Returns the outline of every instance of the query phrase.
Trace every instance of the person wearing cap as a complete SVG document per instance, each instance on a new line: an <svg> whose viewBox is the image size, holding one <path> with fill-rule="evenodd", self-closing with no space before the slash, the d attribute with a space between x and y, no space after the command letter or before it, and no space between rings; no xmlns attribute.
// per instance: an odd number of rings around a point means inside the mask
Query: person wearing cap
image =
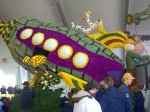
<svg viewBox="0 0 150 112"><path fill-rule="evenodd" d="M94 97L96 92L97 92L97 87L93 82L89 82L85 85L84 90L79 91L78 93L72 96L73 97L74 105L73 112L102 112L100 104L96 101Z"/></svg>
<svg viewBox="0 0 150 112"><path fill-rule="evenodd" d="M130 111L128 112L132 112L132 105L131 101L132 97L131 99L131 94L130 90L128 86L129 86L133 83L132 82L135 78L129 73L125 73L122 78L122 83L120 87L118 88L122 91L123 91L126 97L127 101L129 105L129 107L128 107Z"/></svg>
<svg viewBox="0 0 150 112"><path fill-rule="evenodd" d="M22 84L23 86L23 88L20 93L20 111L18 112L32 112L32 102L34 95L34 91L29 87L29 83L30 82L26 81Z"/></svg>
<svg viewBox="0 0 150 112"><path fill-rule="evenodd" d="M104 81L104 85L103 85L105 89L105 92L102 97L100 103L102 110L102 112L132 112L130 111L129 111L127 107L128 107L128 104L125 96L123 92L114 86L114 81L112 77L108 76L106 77L105 77L103 81Z"/></svg>

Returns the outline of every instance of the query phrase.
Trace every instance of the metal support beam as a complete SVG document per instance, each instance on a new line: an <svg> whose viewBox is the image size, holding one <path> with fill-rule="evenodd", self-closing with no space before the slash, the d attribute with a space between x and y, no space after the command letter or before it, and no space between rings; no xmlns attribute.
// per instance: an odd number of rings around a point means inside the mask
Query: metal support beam
<svg viewBox="0 0 150 112"><path fill-rule="evenodd" d="M0 11L0 21L8 20L1 14L1 13Z"/></svg>
<svg viewBox="0 0 150 112"><path fill-rule="evenodd" d="M58 9L63 22L65 27L68 27L68 25L63 12L61 5L59 1L60 0L55 0L56 4Z"/></svg>
<svg viewBox="0 0 150 112"><path fill-rule="evenodd" d="M128 14L129 2L129 0L125 0L124 3L125 1L125 8L124 21L124 31L126 31L127 27L126 21L126 17ZM124 49L123 48L123 64L126 65L124 63L126 63L125 57L126 53Z"/></svg>
<svg viewBox="0 0 150 112"><path fill-rule="evenodd" d="M128 14L129 2L129 0L125 0L125 11L124 24L124 31L126 31L127 23L126 22L126 18Z"/></svg>

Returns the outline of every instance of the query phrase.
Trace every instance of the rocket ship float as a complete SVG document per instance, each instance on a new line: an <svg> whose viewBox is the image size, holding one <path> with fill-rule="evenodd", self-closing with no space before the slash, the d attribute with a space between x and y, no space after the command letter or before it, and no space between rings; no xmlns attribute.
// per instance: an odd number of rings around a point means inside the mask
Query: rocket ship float
<svg viewBox="0 0 150 112"><path fill-rule="evenodd" d="M104 78L108 73L116 71L120 71L119 73L124 69L121 60L110 50L93 39L92 39L85 34L72 29L69 29L65 27L56 26L50 23L49 23L29 17L24 17L18 20L10 21L3 21L0 25L0 32L10 51L15 61L22 66L27 70L32 73L33 73L37 70L47 71L52 74L56 74L61 71L68 73L75 77L79 78L85 81L94 81L98 82Z"/></svg>

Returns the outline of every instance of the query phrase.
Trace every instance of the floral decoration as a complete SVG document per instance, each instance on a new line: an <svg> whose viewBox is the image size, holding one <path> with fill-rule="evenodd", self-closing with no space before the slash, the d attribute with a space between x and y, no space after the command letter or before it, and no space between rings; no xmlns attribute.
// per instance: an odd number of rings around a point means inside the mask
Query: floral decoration
<svg viewBox="0 0 150 112"><path fill-rule="evenodd" d="M60 78L58 76L49 74L45 69L45 73L41 76L36 72L35 73L30 81L30 87L42 86L43 88L44 91L47 87L52 86L53 86L60 83Z"/></svg>

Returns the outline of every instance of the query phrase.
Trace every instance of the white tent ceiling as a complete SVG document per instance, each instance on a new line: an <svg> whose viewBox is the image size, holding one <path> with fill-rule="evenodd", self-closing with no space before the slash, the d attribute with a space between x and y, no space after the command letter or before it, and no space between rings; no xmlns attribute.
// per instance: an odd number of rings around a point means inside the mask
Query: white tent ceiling
<svg viewBox="0 0 150 112"><path fill-rule="evenodd" d="M102 20L105 27L107 31L124 30L124 25L125 11L126 1L128 0L0 0L0 12L7 20L11 20L25 16L29 16L42 20L58 25L62 26L64 25L62 19L60 15L60 13L56 4L57 1L59 1L64 15L67 23L69 27L71 27L71 23L72 21L80 25L86 26L86 22L82 20L82 18L83 12L88 10L92 11L92 16L91 20L94 21L98 20L96 19Z"/></svg>

